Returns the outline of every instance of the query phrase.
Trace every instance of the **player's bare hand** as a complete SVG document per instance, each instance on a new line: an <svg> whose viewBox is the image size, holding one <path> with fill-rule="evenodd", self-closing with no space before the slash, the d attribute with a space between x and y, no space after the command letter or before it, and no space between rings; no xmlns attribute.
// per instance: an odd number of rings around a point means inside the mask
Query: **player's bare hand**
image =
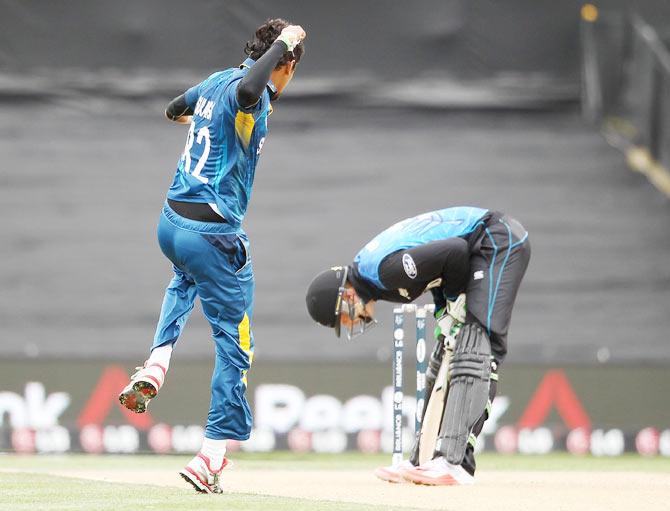
<svg viewBox="0 0 670 511"><path fill-rule="evenodd" d="M282 41L287 45L288 51L292 51L300 42L305 39L306 33L302 27L298 25L291 25L286 27L285 27L277 38L277 40Z"/></svg>

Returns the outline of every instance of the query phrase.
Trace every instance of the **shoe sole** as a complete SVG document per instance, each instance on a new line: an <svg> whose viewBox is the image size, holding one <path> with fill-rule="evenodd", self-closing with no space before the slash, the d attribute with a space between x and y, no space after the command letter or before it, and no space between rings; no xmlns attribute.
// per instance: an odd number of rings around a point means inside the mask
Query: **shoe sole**
<svg viewBox="0 0 670 511"><path fill-rule="evenodd" d="M455 486L460 484L452 475L446 475L438 477L423 476L414 472L405 472L402 477L408 482L419 485L436 486Z"/></svg>
<svg viewBox="0 0 670 511"><path fill-rule="evenodd" d="M146 412L149 401L156 396L157 391L154 385L145 381L136 381L128 390L124 390L119 396L119 402L126 408L136 413L142 413Z"/></svg>
<svg viewBox="0 0 670 511"><path fill-rule="evenodd" d="M180 476L187 482L192 485L196 492L206 494L219 494L223 493L218 483L213 486L208 485L202 481L198 475L188 467L187 467L179 472Z"/></svg>
<svg viewBox="0 0 670 511"><path fill-rule="evenodd" d="M196 475L191 473L184 469L179 472L179 475L195 489L199 493L207 494L212 493L211 489L207 486L202 483Z"/></svg>
<svg viewBox="0 0 670 511"><path fill-rule="evenodd" d="M403 478L401 474L397 473L393 473L389 471L382 468L374 469L374 475L378 478L386 482L397 484L407 482Z"/></svg>

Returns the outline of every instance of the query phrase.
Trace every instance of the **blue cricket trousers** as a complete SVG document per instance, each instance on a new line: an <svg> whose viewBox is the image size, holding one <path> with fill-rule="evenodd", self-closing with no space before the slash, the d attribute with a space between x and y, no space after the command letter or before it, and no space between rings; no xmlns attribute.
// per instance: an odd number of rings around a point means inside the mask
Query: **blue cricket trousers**
<svg viewBox="0 0 670 511"><path fill-rule="evenodd" d="M196 295L200 298L203 311L212 328L216 357L211 385L211 401L205 433L206 438L245 440L249 438L252 422L251 411L245 395L246 387L246 375L252 363L254 344L251 326L253 308L254 280L247 235L240 229L236 229L227 224L194 221L179 216L165 203L158 225L158 240L163 253L173 264L174 276L166 290L152 348L175 343L192 311Z"/></svg>

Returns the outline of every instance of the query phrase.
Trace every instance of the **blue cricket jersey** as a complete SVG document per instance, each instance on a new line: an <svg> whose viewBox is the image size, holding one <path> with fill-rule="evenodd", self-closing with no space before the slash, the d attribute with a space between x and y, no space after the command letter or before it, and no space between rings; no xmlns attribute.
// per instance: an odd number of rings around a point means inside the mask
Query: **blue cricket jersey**
<svg viewBox="0 0 670 511"><path fill-rule="evenodd" d="M241 66L214 73L201 83L189 89L185 94L186 103L194 111L184 151L178 163L175 177L167 195L169 199L186 202L208 203L233 226L239 226L246 212L254 179L256 166L267 132L267 118L271 110L269 93L266 88L255 107L243 109L237 102L237 89L239 82L256 61L247 58Z"/></svg>
<svg viewBox="0 0 670 511"><path fill-rule="evenodd" d="M365 279L371 282L380 289L386 289L379 278L379 266L388 255L399 250L405 250L435 241L455 237L466 237L474 231L482 223L482 219L487 215L488 210L474 207L453 207L423 214L398 222L375 237L355 256L354 262L357 266L359 274Z"/></svg>

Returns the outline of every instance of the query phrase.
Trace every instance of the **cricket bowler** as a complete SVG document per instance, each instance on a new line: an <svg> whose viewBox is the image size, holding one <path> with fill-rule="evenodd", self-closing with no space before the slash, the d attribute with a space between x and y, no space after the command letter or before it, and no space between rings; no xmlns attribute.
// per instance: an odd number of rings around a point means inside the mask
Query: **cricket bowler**
<svg viewBox="0 0 670 511"><path fill-rule="evenodd" d="M169 103L165 113L169 120L190 125L183 151L158 224L158 239L162 252L173 264L174 275L166 290L149 358L118 396L122 406L141 414L163 386L173 349L193 309L196 296L200 298L203 312L211 326L215 349L215 362L211 385L211 401L201 450L179 474L200 493L221 493L220 475L227 462L225 456L227 439L244 440L249 438L252 425L252 416L246 397L247 374L253 359L252 315L254 302L254 278L248 237L241 226L250 198L256 166L268 131L268 117L272 111L271 103L278 98L290 82L303 55L305 30L282 19L271 19L259 27L245 49L248 58L239 66L216 72Z"/></svg>

